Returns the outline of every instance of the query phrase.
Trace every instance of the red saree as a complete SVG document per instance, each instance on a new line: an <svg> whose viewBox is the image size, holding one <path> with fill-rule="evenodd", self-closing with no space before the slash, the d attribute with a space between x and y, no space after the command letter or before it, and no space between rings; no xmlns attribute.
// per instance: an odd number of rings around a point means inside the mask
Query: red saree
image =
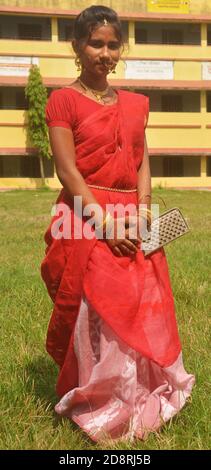
<svg viewBox="0 0 211 470"><path fill-rule="evenodd" d="M71 238L56 240L51 235L51 224L45 236L47 246L46 255L41 268L42 276L54 303L54 307L47 334L47 350L60 367L57 385L57 392L61 399L55 409L58 413L69 417L77 423L96 441L105 437L120 438L144 437L150 430L155 430L181 408L190 394L195 378L185 372L182 362L181 349L175 317L174 304L165 254L161 249L146 259L141 250L134 258L114 256L103 240L73 239L73 206L63 189L57 201L65 203L71 208ZM87 183L111 188L134 189L137 183L137 171L142 162L144 147L144 123L148 115L148 102L146 97L122 90L118 91L118 102L110 106L102 106L69 87L52 93L47 106L47 121L49 126L57 125L72 127L77 157L76 164ZM137 194L91 188L100 205L137 203Z"/></svg>

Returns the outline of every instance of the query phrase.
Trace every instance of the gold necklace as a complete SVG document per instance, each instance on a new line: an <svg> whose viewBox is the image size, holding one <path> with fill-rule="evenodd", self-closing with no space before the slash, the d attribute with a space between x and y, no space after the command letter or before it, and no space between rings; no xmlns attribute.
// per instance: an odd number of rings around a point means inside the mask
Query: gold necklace
<svg viewBox="0 0 211 470"><path fill-rule="evenodd" d="M81 87L85 89L85 91L91 91L91 92L96 98L98 102L102 102L103 101L103 97L107 95L108 94L109 86L109 85L107 86L105 90L101 91L95 90L91 88L84 84L80 78L78 76L78 80L81 86ZM104 102L103 103L104 105Z"/></svg>

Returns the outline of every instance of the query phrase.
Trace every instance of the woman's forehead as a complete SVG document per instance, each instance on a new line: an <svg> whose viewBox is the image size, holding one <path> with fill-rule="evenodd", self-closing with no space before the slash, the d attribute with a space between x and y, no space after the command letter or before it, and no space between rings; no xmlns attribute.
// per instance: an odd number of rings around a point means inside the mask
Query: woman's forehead
<svg viewBox="0 0 211 470"><path fill-rule="evenodd" d="M90 39L103 39L108 38L111 40L117 40L116 34L114 29L113 26L109 25L105 26L104 25L97 27L92 31L90 35Z"/></svg>

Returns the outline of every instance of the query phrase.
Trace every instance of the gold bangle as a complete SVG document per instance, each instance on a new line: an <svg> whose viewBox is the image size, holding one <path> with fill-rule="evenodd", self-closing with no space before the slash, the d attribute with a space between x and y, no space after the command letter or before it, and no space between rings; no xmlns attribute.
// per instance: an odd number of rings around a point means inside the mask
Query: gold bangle
<svg viewBox="0 0 211 470"><path fill-rule="evenodd" d="M152 214L151 210L144 208L142 208L142 210L141 208L139 212L138 210L138 216L142 217L146 219L147 219L147 221L151 223L152 218Z"/></svg>
<svg viewBox="0 0 211 470"><path fill-rule="evenodd" d="M141 213L139 214L144 213L146 212L151 218L152 216L152 211L149 209L144 207L139 209L138 208L138 213Z"/></svg>
<svg viewBox="0 0 211 470"><path fill-rule="evenodd" d="M106 224L105 229L104 231L103 229L103 237L105 238L109 237L109 236L113 229L114 225L114 220L113 215L112 217L110 213L110 216Z"/></svg>
<svg viewBox="0 0 211 470"><path fill-rule="evenodd" d="M99 230L100 228L104 228L106 226L107 222L111 216L112 215L108 212L103 218L103 220L102 224L101 224L97 226L95 226L95 230Z"/></svg>
<svg viewBox="0 0 211 470"><path fill-rule="evenodd" d="M147 195L142 195L139 197L138 198L138 203L142 198L147 197L151 198L151 195L149 194L145 194Z"/></svg>
<svg viewBox="0 0 211 470"><path fill-rule="evenodd" d="M152 218L150 216L142 214L139 214L139 218L140 217L146 220L150 223L151 223Z"/></svg>

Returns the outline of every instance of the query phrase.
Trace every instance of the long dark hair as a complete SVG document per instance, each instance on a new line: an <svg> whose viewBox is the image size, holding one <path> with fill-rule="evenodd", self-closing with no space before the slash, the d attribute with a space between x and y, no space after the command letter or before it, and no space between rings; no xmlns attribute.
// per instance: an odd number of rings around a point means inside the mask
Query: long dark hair
<svg viewBox="0 0 211 470"><path fill-rule="evenodd" d="M105 6L98 5L94 5L87 8L82 11L75 19L73 30L73 37L78 45L83 42L86 42L95 28L103 24L103 20L105 19L111 24L114 29L117 38L119 41L121 47L124 44L121 23L116 12L112 9Z"/></svg>

